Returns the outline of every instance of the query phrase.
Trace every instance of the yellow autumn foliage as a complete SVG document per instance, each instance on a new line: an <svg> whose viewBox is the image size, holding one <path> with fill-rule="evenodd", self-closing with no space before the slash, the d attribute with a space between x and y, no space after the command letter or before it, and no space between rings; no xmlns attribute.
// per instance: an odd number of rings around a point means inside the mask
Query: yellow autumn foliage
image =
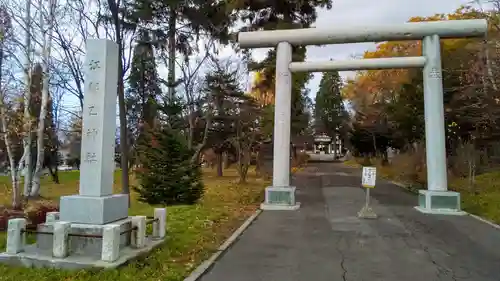
<svg viewBox="0 0 500 281"><path fill-rule="evenodd" d="M390 69L388 70L380 70L358 71L353 79L349 79L344 86L342 93L344 98L349 100L355 109L360 109L365 108L377 102L393 99L395 94L402 85L410 81L409 73L409 69ZM366 51L363 55L364 59L417 56L422 56L422 47L421 41L393 41L378 44L374 51ZM414 17L409 19L410 22L467 19L471 19L481 17L478 12L470 8L462 7L451 14L438 14L428 17ZM472 48L473 45L477 46L477 39L447 39L442 41L443 57L455 50L460 49L466 50ZM443 71L446 71L445 66Z"/></svg>

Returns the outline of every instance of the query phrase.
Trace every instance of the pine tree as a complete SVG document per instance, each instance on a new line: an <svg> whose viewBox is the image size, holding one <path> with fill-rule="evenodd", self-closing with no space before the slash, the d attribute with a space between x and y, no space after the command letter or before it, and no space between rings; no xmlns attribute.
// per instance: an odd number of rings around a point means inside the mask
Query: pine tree
<svg viewBox="0 0 500 281"><path fill-rule="evenodd" d="M204 188L200 166L191 162L192 151L188 149L184 139L176 132L169 128L162 128L148 131L144 135L144 137L139 140L138 155L141 166L136 172L140 186L133 188L139 193L139 200L152 205L159 204L165 205L188 204L194 204L202 197Z"/></svg>
<svg viewBox="0 0 500 281"><path fill-rule="evenodd" d="M159 79L157 71L153 47L151 43L147 32L141 32L138 42L134 49L131 67L131 72L128 79L129 87L126 93L126 105L128 118L129 140L132 148L130 160L133 164L137 153L136 146L138 139L142 137L143 133L148 130L154 128L158 117L158 99L161 95L161 90L159 84Z"/></svg>
<svg viewBox="0 0 500 281"><path fill-rule="evenodd" d="M237 72L226 69L217 63L215 63L215 67L205 78L205 85L204 90L211 98L213 109L212 123L209 142L217 157L217 176L223 176L223 153L229 152L232 148L229 139L235 135L235 123L237 118L237 111L236 104L245 99L244 95L240 88L237 76Z"/></svg>
<svg viewBox="0 0 500 281"><path fill-rule="evenodd" d="M338 72L329 72L323 74L315 100L315 108L314 112L315 118L316 130L327 134L335 138L338 134L340 129L347 117L347 113L343 104L343 100L341 94L341 90L342 82Z"/></svg>
<svg viewBox="0 0 500 281"><path fill-rule="evenodd" d="M131 128L139 128L142 123L149 128L153 128L158 115L157 110L157 99L161 94L153 47L150 42L148 33L141 31L141 36L134 49L131 67L131 72L128 79L129 87L127 91L127 97L126 101L129 124ZM139 132L135 131L133 135L137 136Z"/></svg>
<svg viewBox="0 0 500 281"><path fill-rule="evenodd" d="M180 54L186 59L198 50L200 36L205 36L224 44L229 43L231 22L236 18L230 12L227 1L205 0L131 0L129 6L130 12L127 16L127 24L133 27L140 26L150 32L160 51L167 59L168 76L166 83L168 93L165 100L166 108L165 114L174 114L174 117L168 116L167 121L177 122L179 118L175 115L182 104L176 94L176 88L182 81L176 77L176 59ZM180 124L169 124L173 129Z"/></svg>
<svg viewBox="0 0 500 281"><path fill-rule="evenodd" d="M55 183L59 184L58 169L61 160L59 157L59 150L60 142L58 137L57 132L54 115L54 107L53 100L49 92L49 101L47 107L47 116L45 120L46 123L45 128L45 134L47 139L44 143L46 150L44 154L44 165L48 168L54 182Z"/></svg>

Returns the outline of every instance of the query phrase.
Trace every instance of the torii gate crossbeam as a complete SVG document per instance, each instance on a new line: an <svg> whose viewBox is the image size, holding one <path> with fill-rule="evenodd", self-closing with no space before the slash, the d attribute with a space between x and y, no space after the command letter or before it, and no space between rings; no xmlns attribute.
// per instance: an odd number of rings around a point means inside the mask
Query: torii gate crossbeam
<svg viewBox="0 0 500 281"><path fill-rule="evenodd" d="M423 67L427 174L428 190L419 190L419 204L416 208L421 212L444 214L465 214L460 209L460 193L448 191L445 144L442 73L440 49L440 38L485 37L487 30L487 21L483 19L477 20L462 20L406 23L393 25L380 25L358 26L337 29L325 28L316 28L247 32L243 32L238 35L238 42L242 48L277 47L275 101L275 116L273 152L273 186L266 188L265 202L261 205L261 209L274 210L296 210L301 206L295 199L295 187L290 186L290 164L291 76L291 72L304 72L357 70ZM423 50L421 57L409 57L316 62L292 62L292 45L307 45L394 41L404 40L422 40Z"/></svg>

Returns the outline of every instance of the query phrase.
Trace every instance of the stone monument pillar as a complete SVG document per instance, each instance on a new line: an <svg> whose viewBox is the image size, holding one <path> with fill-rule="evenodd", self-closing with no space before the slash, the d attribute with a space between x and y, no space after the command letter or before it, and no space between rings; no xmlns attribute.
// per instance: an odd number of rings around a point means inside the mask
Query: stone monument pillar
<svg viewBox="0 0 500 281"><path fill-rule="evenodd" d="M87 40L87 58L85 64L86 71L81 153L80 186L78 195L65 196L60 199L60 220L73 223L94 224L100 225L127 218L128 214L128 196L124 194L113 194L114 164L116 121L117 88L118 78L118 44L108 40Z"/></svg>

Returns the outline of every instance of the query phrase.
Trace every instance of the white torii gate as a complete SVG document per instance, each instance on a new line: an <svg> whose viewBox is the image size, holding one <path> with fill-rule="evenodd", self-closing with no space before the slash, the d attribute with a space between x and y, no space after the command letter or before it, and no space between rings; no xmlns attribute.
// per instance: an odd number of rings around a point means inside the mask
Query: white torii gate
<svg viewBox="0 0 500 281"><path fill-rule="evenodd" d="M447 191L447 176L445 142L442 73L440 47L440 39L472 37L485 37L487 30L487 21L483 19L477 20L459 20L424 22L415 22L399 24L358 26L334 28L315 28L246 32L239 33L238 42L242 48L277 47L275 99L275 112L273 162L273 185L266 188L265 202L261 205L261 209L272 210L296 210L301 206L295 199L295 187L290 186L290 158L291 72L309 72L367 70L401 68L423 68L427 176L428 190L419 190L419 205L415 209L428 213L451 214L463 214L460 207L460 193ZM292 45L296 46L391 41L401 41L404 40L422 40L423 56L315 62L292 62Z"/></svg>

